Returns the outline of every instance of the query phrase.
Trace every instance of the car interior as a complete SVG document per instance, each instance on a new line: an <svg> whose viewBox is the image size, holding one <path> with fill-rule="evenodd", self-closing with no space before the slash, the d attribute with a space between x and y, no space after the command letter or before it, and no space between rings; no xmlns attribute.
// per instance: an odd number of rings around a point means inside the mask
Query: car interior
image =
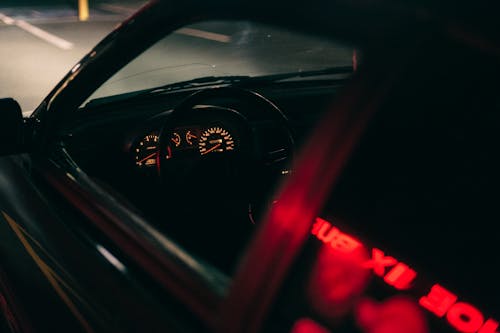
<svg viewBox="0 0 500 333"><path fill-rule="evenodd" d="M352 67L353 47L342 48L344 63L327 66L338 68L328 72L246 80L247 73L228 73L225 78L158 87L156 83L133 93L102 94L90 99L76 111L61 134L61 142L75 163L95 181L147 219L156 228L173 239L195 256L215 266L228 275L232 274L246 245L263 215L274 203L276 189L294 172L292 165L310 135L330 108L335 97L341 95L353 76L363 76L364 62L355 71ZM498 164L496 156L499 130L498 93L496 86L487 84L498 77L497 60L463 40L425 35L418 42L390 51L369 49L358 52L367 63L389 66L378 72L398 73L394 84L384 97L327 201L320 216L367 243L387 249L433 279L441 281L493 313L500 308L494 292L499 277L493 268L496 264L498 233L490 231L498 218ZM303 317L327 327L356 332L360 327L352 313L347 323L336 320L344 314L325 309L329 304L315 301L304 282L313 278L321 247L318 239L310 237L280 294L265 328L270 332L288 332ZM382 300L396 293L381 282L368 289L375 299ZM298 63L307 58L307 50L298 50ZM317 52L334 52L322 43ZM269 59L269 67L275 68L277 60Z"/></svg>
<svg viewBox="0 0 500 333"><path fill-rule="evenodd" d="M61 133L65 147L78 166L99 183L127 202L168 236L174 239L196 256L213 264L228 274L234 270L237 260L263 213L272 205L275 189L292 171L290 167L296 152L337 91L345 84L352 72L352 51L324 41L320 45L313 39L319 49L312 56L328 47L338 49L344 64L328 70L293 73L279 73L250 79L240 76L228 76L227 82L218 79L216 87L209 81L181 89L168 86L130 95L90 98L76 113L65 133ZM134 63L108 81L121 81L117 76L133 77ZM135 61L149 60L155 51L153 47ZM268 27L257 27L254 38L259 38ZM297 58L303 58L304 50L297 50ZM300 41L304 36L289 35ZM239 26L240 22L227 24ZM167 43L162 40L155 45Z"/></svg>

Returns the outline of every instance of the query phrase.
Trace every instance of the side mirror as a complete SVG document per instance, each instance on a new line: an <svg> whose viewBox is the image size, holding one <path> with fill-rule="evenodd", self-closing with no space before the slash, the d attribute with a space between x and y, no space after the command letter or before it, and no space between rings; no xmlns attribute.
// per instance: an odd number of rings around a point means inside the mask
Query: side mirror
<svg viewBox="0 0 500 333"><path fill-rule="evenodd" d="M11 98L0 99L0 156L23 152L24 148L24 122L20 106L17 101Z"/></svg>

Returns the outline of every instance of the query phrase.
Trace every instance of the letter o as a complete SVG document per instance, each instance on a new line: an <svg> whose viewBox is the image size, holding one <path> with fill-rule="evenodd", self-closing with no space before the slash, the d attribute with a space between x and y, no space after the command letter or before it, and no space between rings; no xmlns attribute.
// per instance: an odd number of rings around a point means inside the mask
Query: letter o
<svg viewBox="0 0 500 333"><path fill-rule="evenodd" d="M461 302L457 302L451 307L447 313L447 319L451 326L460 332L467 333L472 333L478 331L483 324L484 318L480 311L471 305L467 303Z"/></svg>

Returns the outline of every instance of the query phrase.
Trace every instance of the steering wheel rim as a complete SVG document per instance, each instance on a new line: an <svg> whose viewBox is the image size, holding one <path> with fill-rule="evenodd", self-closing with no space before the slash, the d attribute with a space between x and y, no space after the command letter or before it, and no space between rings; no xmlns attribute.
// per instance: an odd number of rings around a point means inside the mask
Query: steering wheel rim
<svg viewBox="0 0 500 333"><path fill-rule="evenodd" d="M177 124L196 114L195 108L200 105L206 105L206 103L214 100L235 101L239 104L245 102L245 112L229 107L226 104L222 106L216 105L208 105L214 108L225 109L229 112L233 111L243 115L250 128L249 133L244 133L249 136L255 135L251 129L257 127L259 122L263 122L270 121L280 126L286 133L286 146L283 152L287 154L286 164L290 164L293 159L294 135L287 118L281 110L272 102L256 92L248 90L230 87L217 87L196 92L186 98L179 104L175 107L165 120L159 135L159 145L157 162L159 175L163 183L167 181L168 174L166 166L169 162L170 156L167 152L169 151L169 140L172 132L175 128ZM248 156L247 162L260 164L271 163L262 156ZM257 146L257 149L251 149L250 153L261 150ZM258 143L252 142L253 146Z"/></svg>

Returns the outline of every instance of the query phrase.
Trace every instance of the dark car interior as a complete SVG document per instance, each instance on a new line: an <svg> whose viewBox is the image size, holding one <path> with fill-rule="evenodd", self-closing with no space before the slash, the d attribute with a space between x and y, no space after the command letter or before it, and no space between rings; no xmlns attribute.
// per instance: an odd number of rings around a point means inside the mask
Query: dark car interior
<svg viewBox="0 0 500 333"><path fill-rule="evenodd" d="M20 117L11 138L16 155L1 157L1 198L0 329L31 332L33 327L42 331L125 332L178 332L271 333L493 333L500 332L499 263L499 185L500 103L497 84L500 71L497 29L478 7L455 8L456 3L396 3L392 1L322 1L301 4L287 1L152 1L120 25L82 59L50 93L28 119L22 119L19 105L10 99L0 100L0 104Z"/></svg>
<svg viewBox="0 0 500 333"><path fill-rule="evenodd" d="M272 204L275 187L291 172L290 163L315 125L348 80L341 78L210 89L193 89L107 103L90 104L81 109L63 139L63 143L76 163L93 178L133 205L160 229L198 256L230 273L262 213ZM490 291L496 286L498 276L491 263L496 262L498 238L496 231L498 173L497 152L499 118L497 90L485 83L498 75L496 60L458 41L430 41L407 58L409 65L374 118L324 209L323 216L339 222L361 238L380 243L411 261L414 266L446 282L464 295L474 285L474 301L493 311L499 310L498 301ZM172 151L174 132L185 138L188 132L196 136L202 135L205 130L222 128L231 134L235 150L203 157L185 147ZM301 291L302 278L295 277L285 285L279 304L297 304L295 307L277 305L270 330L275 332L278 327L291 327L294 320L310 313L301 304L308 304ZM157 133L166 155L160 170L155 162L152 168L134 158L134 152L151 133ZM261 119L253 114L263 100L260 96L273 103L279 111L276 118ZM297 269L304 275L312 261L307 259ZM183 115L177 118L171 115L187 105ZM333 323L319 314L316 319L328 325ZM303 254L308 258L316 251L307 247ZM317 248L316 240L310 239L312 249ZM475 66L463 67L464 62Z"/></svg>
<svg viewBox="0 0 500 333"><path fill-rule="evenodd" d="M266 86L240 87L185 91L94 106L91 104L80 110L74 126L65 135L64 143L69 153L79 166L97 181L108 187L132 204L161 230L194 253L217 265L227 272L231 272L238 256L251 235L261 215L272 204L275 187L287 176L294 155L335 94L347 81L345 72L339 78L323 79L315 81L282 83ZM190 147L185 138L188 132L198 137L211 128L220 128L228 131L235 143L234 150L216 154L200 155L198 146ZM138 165L136 152L150 135L168 138L163 150L172 156L163 160L160 173L154 157L152 166ZM186 102L193 104L183 117L172 117L173 110ZM176 147L174 134L182 136L183 143Z"/></svg>
<svg viewBox="0 0 500 333"><path fill-rule="evenodd" d="M325 205L323 217L367 243L381 247L409 262L425 278L413 288L424 290L432 280L438 281L457 293L460 300L479 307L486 318L496 314L500 309L497 292L499 275L497 270L499 237L498 228L498 204L499 166L496 154L499 141L500 118L497 89L491 83L499 73L498 59L460 41L444 41L433 37L419 49L408 54L408 66L368 127L342 176ZM311 316L327 327L338 327L339 323L324 306L311 315L310 308L311 300L306 293L293 293L298 289L307 290L304 280L311 282L320 242L312 236L287 283L275 308L277 318L301 318ZM365 292L379 302L398 294L379 281L373 281L375 285ZM444 320L430 316L428 328L446 331L451 328ZM351 314L352 325L360 327L359 318ZM403 293L418 299L420 291ZM303 304L294 307L288 304Z"/></svg>

